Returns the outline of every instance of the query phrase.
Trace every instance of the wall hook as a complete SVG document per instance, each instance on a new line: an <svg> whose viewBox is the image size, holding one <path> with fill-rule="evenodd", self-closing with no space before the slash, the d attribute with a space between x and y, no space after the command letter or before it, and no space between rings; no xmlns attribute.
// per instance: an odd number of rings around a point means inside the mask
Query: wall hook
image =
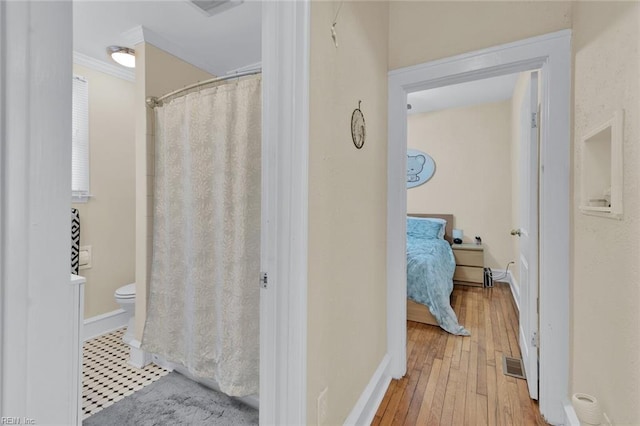
<svg viewBox="0 0 640 426"><path fill-rule="evenodd" d="M344 0L340 2L340 4L337 11L333 21L333 23L331 27L331 36L333 41L336 48L338 47L337 34L336 30L337 20Z"/></svg>

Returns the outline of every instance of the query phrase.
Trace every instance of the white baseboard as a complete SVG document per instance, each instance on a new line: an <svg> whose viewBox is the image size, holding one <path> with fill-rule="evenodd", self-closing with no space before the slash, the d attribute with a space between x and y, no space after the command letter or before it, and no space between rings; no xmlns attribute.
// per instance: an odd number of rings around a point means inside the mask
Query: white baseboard
<svg viewBox="0 0 640 426"><path fill-rule="evenodd" d="M126 313L123 309L118 309L113 311L100 315L89 318L84 321L83 334L83 341L100 336L115 330L126 326L128 322L128 317Z"/></svg>
<svg viewBox="0 0 640 426"><path fill-rule="evenodd" d="M563 403L564 415L565 419L564 420L564 426L580 426L581 424L573 407L570 400L565 400Z"/></svg>
<svg viewBox="0 0 640 426"><path fill-rule="evenodd" d="M391 378L388 369L390 362L390 358L388 354L385 355L372 377L370 381L345 421L343 425L370 425L374 418L377 410L388 388Z"/></svg>
<svg viewBox="0 0 640 426"><path fill-rule="evenodd" d="M519 286L512 273L512 271L508 271L499 269L492 269L493 276L495 282L495 277L502 277L497 281L501 282L505 282L509 284L514 301L519 312Z"/></svg>
<svg viewBox="0 0 640 426"><path fill-rule="evenodd" d="M517 308L519 312L520 311L520 307L519 300L520 302L519 286L510 270L508 274L509 283L513 298Z"/></svg>
<svg viewBox="0 0 640 426"><path fill-rule="evenodd" d="M135 367L139 368L143 368L147 365L151 363L152 359L151 355L141 349L141 342L134 338L129 344L130 348L130 355L129 364Z"/></svg>
<svg viewBox="0 0 640 426"><path fill-rule="evenodd" d="M151 354L151 361L155 364L171 372L175 370L175 369L179 369L179 365L166 360L165 358L155 354ZM180 372L182 375L182 371L177 371Z"/></svg>

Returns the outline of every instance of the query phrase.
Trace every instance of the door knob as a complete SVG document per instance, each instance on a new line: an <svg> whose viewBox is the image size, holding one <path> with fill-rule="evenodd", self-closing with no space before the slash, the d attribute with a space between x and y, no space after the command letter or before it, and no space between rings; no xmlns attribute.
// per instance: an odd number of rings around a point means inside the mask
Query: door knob
<svg viewBox="0 0 640 426"><path fill-rule="evenodd" d="M516 236L514 235L521 236L521 234L522 234L520 229L512 229L510 233L511 235Z"/></svg>

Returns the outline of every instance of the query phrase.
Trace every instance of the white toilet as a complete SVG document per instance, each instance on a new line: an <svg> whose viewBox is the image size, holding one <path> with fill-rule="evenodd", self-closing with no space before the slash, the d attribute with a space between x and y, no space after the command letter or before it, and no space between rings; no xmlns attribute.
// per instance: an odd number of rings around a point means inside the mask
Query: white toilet
<svg viewBox="0 0 640 426"><path fill-rule="evenodd" d="M123 286L117 289L114 294L115 300L127 314L129 318L126 331L122 338L124 343L129 344L134 339L135 303L135 298L136 294L135 283L131 283Z"/></svg>

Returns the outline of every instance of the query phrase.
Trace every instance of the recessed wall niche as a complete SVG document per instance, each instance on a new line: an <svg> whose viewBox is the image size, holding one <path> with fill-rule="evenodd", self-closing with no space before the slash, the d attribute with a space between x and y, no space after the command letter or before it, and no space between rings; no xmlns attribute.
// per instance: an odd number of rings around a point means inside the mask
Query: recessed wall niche
<svg viewBox="0 0 640 426"><path fill-rule="evenodd" d="M597 216L618 219L622 219L623 207L622 193L623 187L623 152L622 148L623 132L623 110L615 111L611 118L581 138L581 196L580 209L582 213Z"/></svg>

